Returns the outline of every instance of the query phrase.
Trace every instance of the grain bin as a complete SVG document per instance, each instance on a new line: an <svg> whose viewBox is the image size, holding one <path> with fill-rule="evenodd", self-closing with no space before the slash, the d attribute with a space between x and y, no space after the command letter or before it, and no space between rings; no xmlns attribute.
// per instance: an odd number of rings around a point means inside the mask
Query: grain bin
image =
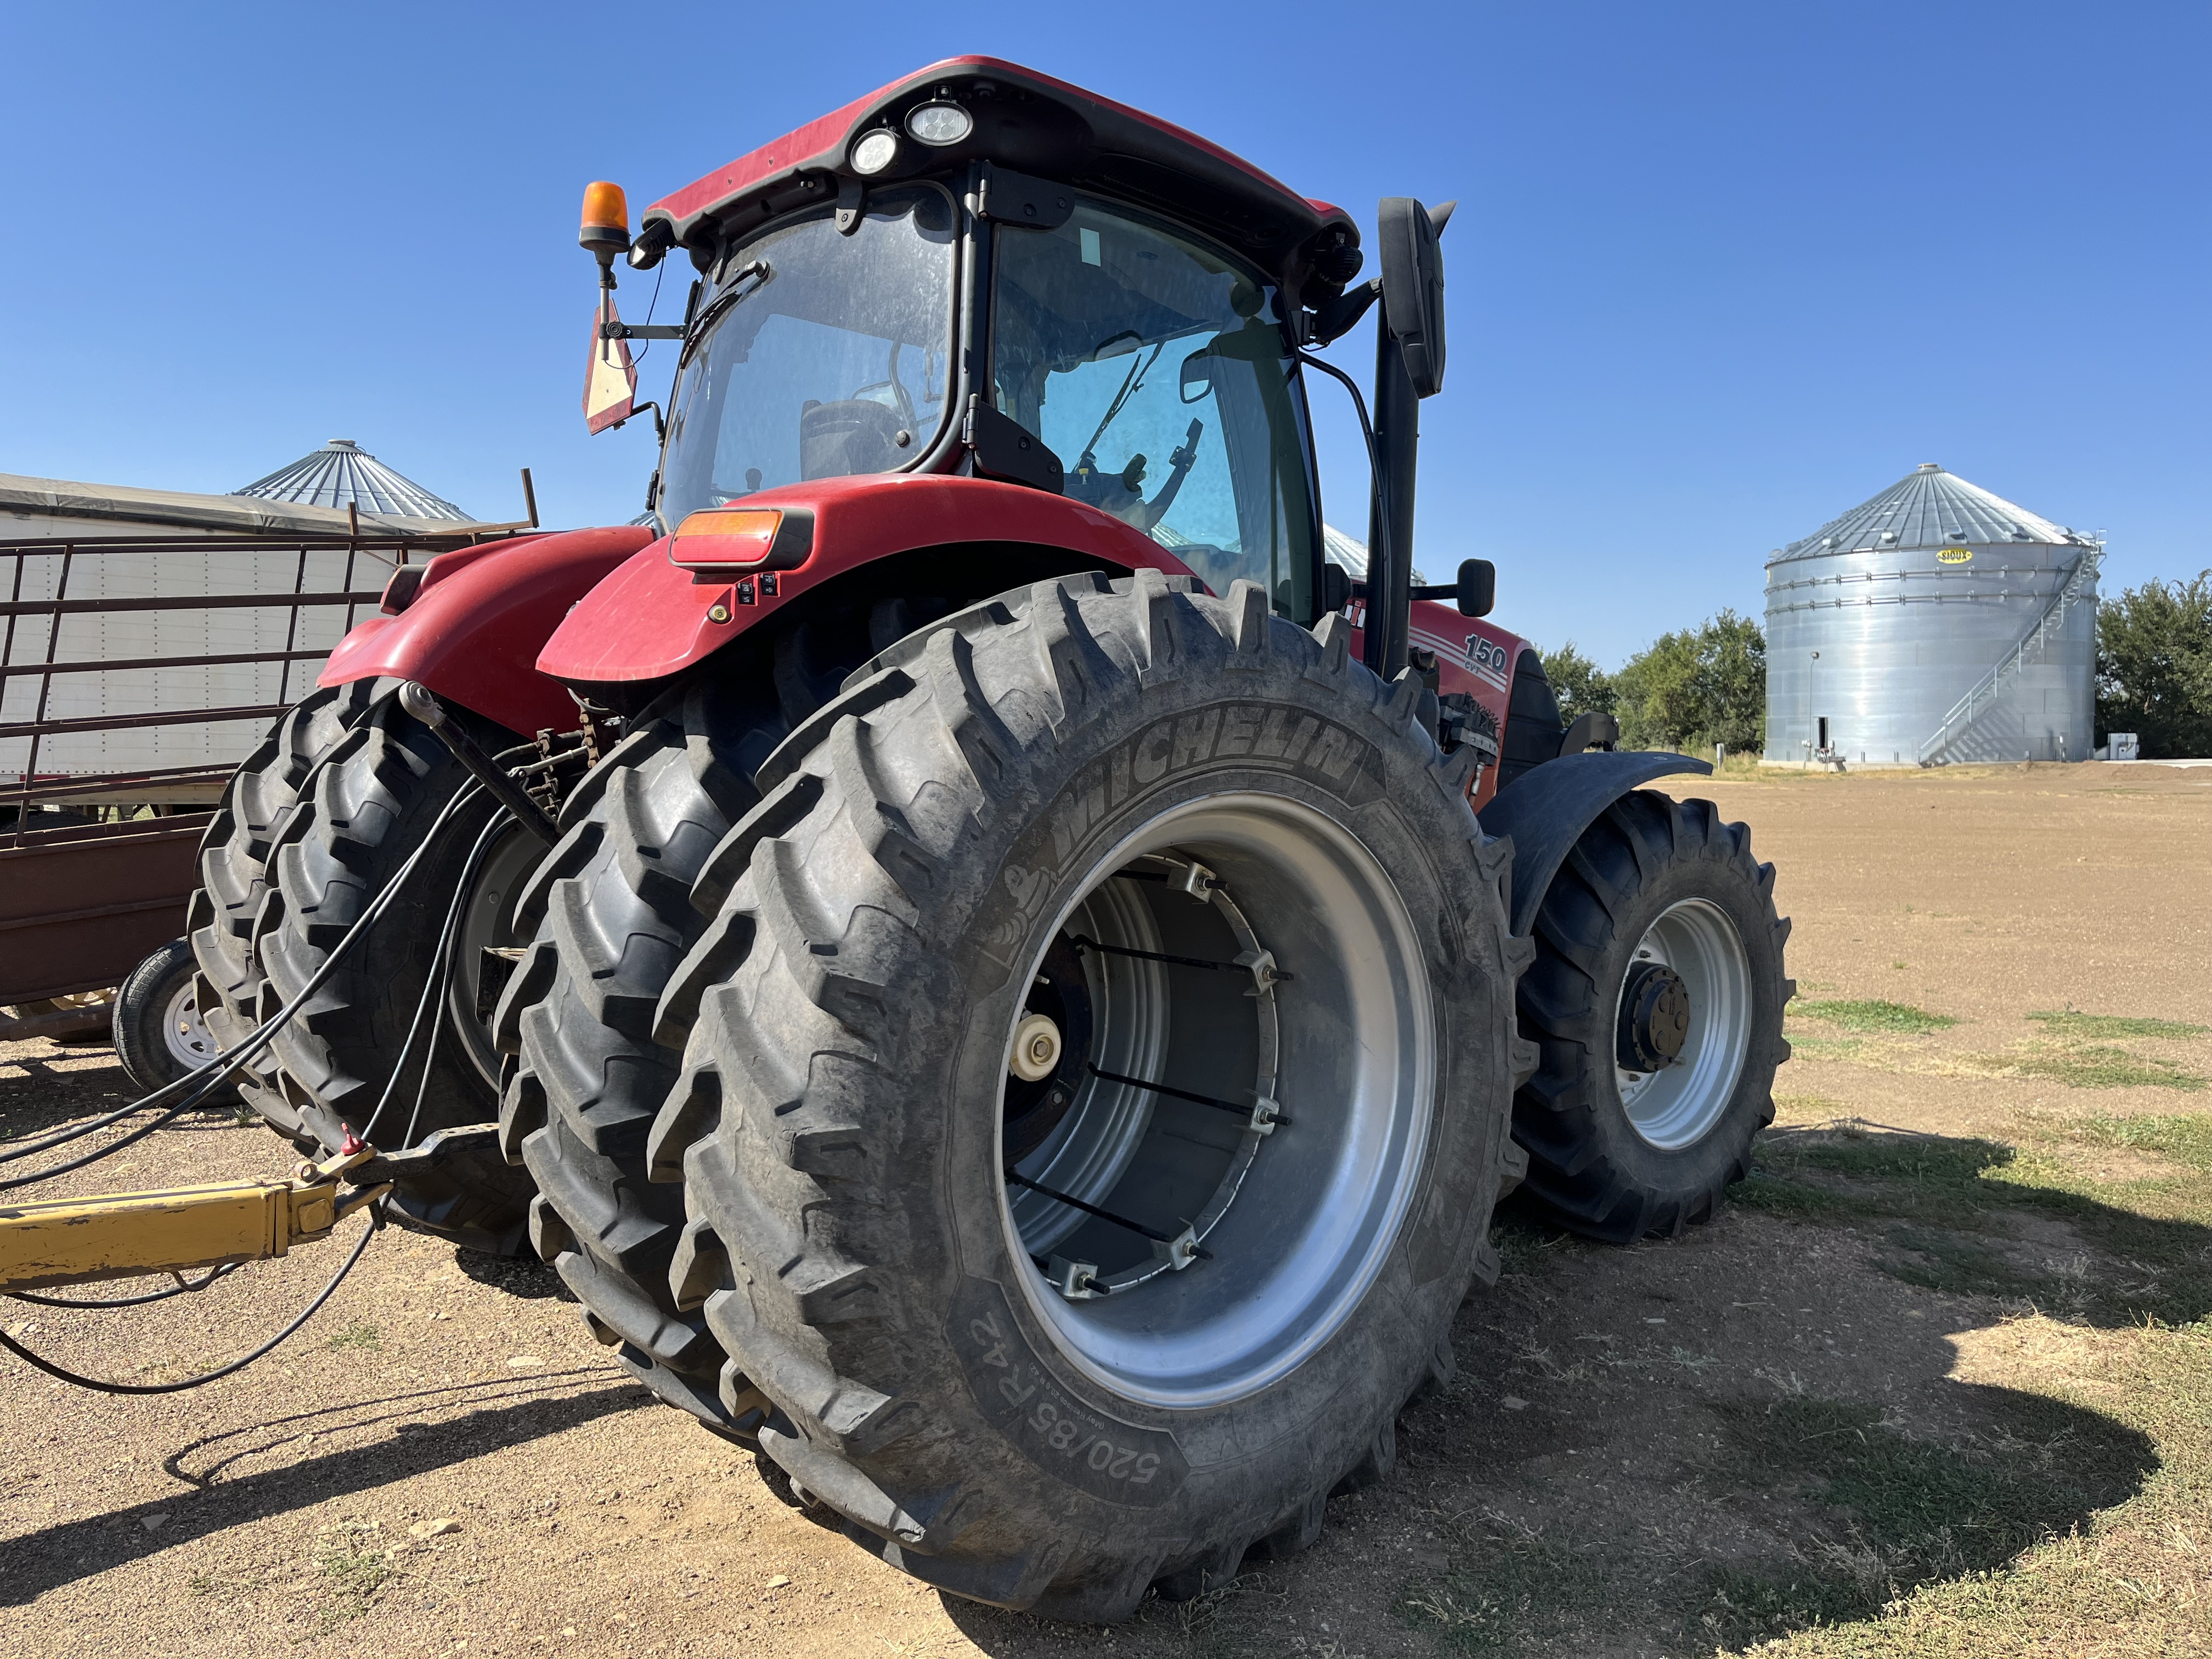
<svg viewBox="0 0 2212 1659"><path fill-rule="evenodd" d="M1853 766L2089 759L2093 749L2096 586L2102 543L2034 514L1929 463L1864 503L1771 556L1766 570L1767 728L1765 759L1776 763L1826 757Z"/></svg>

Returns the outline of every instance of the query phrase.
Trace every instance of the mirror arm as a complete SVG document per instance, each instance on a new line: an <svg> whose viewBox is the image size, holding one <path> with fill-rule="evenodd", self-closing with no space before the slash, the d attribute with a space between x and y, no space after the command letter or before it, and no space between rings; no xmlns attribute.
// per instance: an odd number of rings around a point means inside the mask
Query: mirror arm
<svg viewBox="0 0 2212 1659"><path fill-rule="evenodd" d="M599 337L604 340L629 339L659 340L679 340L684 337L687 331L684 325L629 325L618 321L602 322Z"/></svg>
<svg viewBox="0 0 2212 1659"><path fill-rule="evenodd" d="M606 428L608 431L617 431L630 420L648 410L653 412L657 441L665 441L665 425L657 403L650 401L634 404L630 415Z"/></svg>
<svg viewBox="0 0 2212 1659"><path fill-rule="evenodd" d="M1382 295L1382 283L1379 277L1348 289L1315 309L1310 321L1310 344L1326 346L1352 329Z"/></svg>

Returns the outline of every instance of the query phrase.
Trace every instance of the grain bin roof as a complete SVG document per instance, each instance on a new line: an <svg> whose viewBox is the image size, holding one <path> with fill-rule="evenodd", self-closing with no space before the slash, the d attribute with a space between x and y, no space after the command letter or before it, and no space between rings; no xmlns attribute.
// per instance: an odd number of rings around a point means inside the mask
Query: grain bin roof
<svg viewBox="0 0 2212 1659"><path fill-rule="evenodd" d="M1928 462L1887 489L1807 537L1774 553L1768 564L1843 552L1944 546L1959 543L1986 545L2012 542L2089 545L2093 539L2029 512Z"/></svg>
<svg viewBox="0 0 2212 1659"><path fill-rule="evenodd" d="M233 492L241 496L343 509L349 502L357 503L360 511L386 517L471 522L470 515L378 461L351 440L340 438L281 470Z"/></svg>
<svg viewBox="0 0 2212 1659"><path fill-rule="evenodd" d="M76 534L76 521L85 521L87 536L136 538L168 529L228 536L345 536L350 527L345 512L327 507L223 495L161 490L0 473L0 530L10 520L52 521L36 534L58 537ZM450 535L468 526L413 517L387 517L367 511L360 513L360 528L370 534L407 538Z"/></svg>

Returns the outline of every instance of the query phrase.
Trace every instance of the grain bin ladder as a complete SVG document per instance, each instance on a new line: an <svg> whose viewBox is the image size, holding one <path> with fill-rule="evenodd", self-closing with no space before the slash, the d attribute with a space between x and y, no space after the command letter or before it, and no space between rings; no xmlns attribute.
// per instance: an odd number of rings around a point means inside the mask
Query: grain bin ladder
<svg viewBox="0 0 2212 1659"><path fill-rule="evenodd" d="M1979 715L1993 707L2008 677L2016 676L2025 668L2027 653L2032 649L2039 655L2050 637L2060 627L2075 603L2087 596L2094 588L2101 560L2102 545L2086 549L2045 610L2012 648L1953 706L1935 733L1921 745L1916 757L1923 768L1942 763L1951 746L1969 730Z"/></svg>

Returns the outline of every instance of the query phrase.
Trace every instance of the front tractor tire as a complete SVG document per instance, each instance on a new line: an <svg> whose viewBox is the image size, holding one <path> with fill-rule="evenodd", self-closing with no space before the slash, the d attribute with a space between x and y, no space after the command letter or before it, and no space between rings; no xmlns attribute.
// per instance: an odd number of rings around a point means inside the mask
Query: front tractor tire
<svg viewBox="0 0 2212 1659"><path fill-rule="evenodd" d="M1516 1098L1514 1136L1529 1157L1529 1173L1515 1202L1540 1218L1592 1238L1619 1243L1675 1236L1717 1214L1727 1187L1748 1174L1753 1139L1773 1118L1772 1079L1790 1050L1782 1033L1784 1007L1795 988L1783 968L1790 923L1774 910L1774 867L1753 858L1746 825L1723 822L1713 803L1637 789L1612 804L1581 836L1546 893L1534 929L1537 958L1519 985L1519 1022L1542 1059Z"/></svg>
<svg viewBox="0 0 2212 1659"><path fill-rule="evenodd" d="M683 1062L644 1149L649 1174L684 1182L688 1218L668 1267L673 1310L698 1315L724 1354L720 1394L791 1483L888 1560L952 1594L1073 1620L1123 1618L1151 1589L1187 1596L1231 1577L1248 1551L1290 1553L1316 1540L1328 1497L1389 1473L1401 1408L1451 1366L1448 1328L1473 1277L1496 1275L1487 1231L1494 1200L1520 1169L1507 1133L1513 1086L1535 1060L1512 1036L1513 985L1528 952L1506 930L1507 847L1485 841L1466 804L1464 772L1437 750L1434 700L1410 675L1386 686L1349 658L1340 617L1310 634L1271 615L1262 590L1240 581L1224 601L1147 572L1131 580L1064 579L981 605L890 650L782 748L758 779L768 793L701 865L690 896L708 921L659 1000L653 1031ZM622 1329L619 1298L569 1279L606 1324ZM571 1229L591 1206L546 1180ZM524 1066L547 1054L525 1019Z"/></svg>
<svg viewBox="0 0 2212 1659"><path fill-rule="evenodd" d="M487 952L510 947L513 899L544 849L541 842L512 823L478 846L494 808L481 799L433 830L470 776L435 734L402 710L387 682L380 696L350 687L301 705L240 770L204 844L192 937L210 1030L229 1048L295 998L365 908L428 836L434 839L403 891L306 1006L238 1078L240 1095L272 1127L313 1156L336 1152L351 1132L388 1151L417 1144L436 1131L496 1116L498 1058L490 1039ZM522 1248L530 1181L493 1153L469 1154L401 1180L393 1199L400 1219L472 1248L507 1255ZM436 1044L423 1032L396 1080L393 1076L435 964L450 904L464 889L445 996L430 992ZM514 737L457 710L489 748L506 748Z"/></svg>

